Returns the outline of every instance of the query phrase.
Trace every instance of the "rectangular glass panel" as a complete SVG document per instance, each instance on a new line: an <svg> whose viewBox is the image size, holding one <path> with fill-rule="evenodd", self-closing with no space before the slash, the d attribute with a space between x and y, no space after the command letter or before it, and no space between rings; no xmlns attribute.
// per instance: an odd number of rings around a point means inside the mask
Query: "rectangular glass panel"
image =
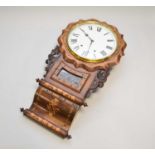
<svg viewBox="0 0 155 155"><path fill-rule="evenodd" d="M80 83L82 79L82 77L80 77L69 72L64 69L61 69L61 70L58 75L59 78L63 80L64 80L72 85L76 85L74 86L79 87Z"/></svg>

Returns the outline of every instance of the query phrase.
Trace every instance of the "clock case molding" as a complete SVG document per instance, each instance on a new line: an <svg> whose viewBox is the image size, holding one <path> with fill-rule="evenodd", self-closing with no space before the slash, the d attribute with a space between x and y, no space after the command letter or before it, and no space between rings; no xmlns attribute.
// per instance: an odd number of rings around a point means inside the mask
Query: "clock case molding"
<svg viewBox="0 0 155 155"><path fill-rule="evenodd" d="M59 38L58 41L60 45L53 49L49 55L46 61L47 66L45 68L46 72L43 79L39 79L35 80L39 83L39 86L35 93L32 105L28 109L20 108L24 115L35 121L45 127L51 131L64 138L71 138L68 132L72 123L73 119L81 106L87 106L85 99L88 97L99 88L103 87L104 84L111 70L113 65L119 62L120 58L123 54L123 49L125 49L126 43L120 39L121 44L120 47L120 51L104 62L95 64L82 61L77 59L71 54L67 51L66 46L63 45L64 38L65 38L72 25L76 24L74 23L68 25ZM72 79L77 79L78 77L79 83L75 83L78 81ZM62 72L64 77L60 77ZM67 79L68 74L71 78ZM124 36L120 35L118 36L121 38ZM117 32L116 28L113 29Z"/></svg>

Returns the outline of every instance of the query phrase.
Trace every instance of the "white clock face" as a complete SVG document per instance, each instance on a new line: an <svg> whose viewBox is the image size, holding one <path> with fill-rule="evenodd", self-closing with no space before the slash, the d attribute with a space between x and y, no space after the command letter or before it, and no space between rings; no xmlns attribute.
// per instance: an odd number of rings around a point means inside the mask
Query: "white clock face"
<svg viewBox="0 0 155 155"><path fill-rule="evenodd" d="M111 30L100 24L96 23L87 23L74 27L76 28L72 29L68 36L68 45L72 52L76 55L84 60L89 61L93 61L102 60L112 55L116 50L117 46L117 42L116 38L114 34Z"/></svg>

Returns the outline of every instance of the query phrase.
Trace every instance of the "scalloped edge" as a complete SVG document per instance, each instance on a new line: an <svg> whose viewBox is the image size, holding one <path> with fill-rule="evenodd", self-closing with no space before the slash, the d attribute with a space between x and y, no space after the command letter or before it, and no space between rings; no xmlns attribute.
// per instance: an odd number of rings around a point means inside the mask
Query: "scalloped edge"
<svg viewBox="0 0 155 155"><path fill-rule="evenodd" d="M108 68L113 66L119 63L120 60L123 55L124 57L124 51L127 45L123 38L123 35L119 33L118 29L114 26L110 25L107 23L103 21L102 22L98 20L94 19L89 19L87 20L79 20L76 22L71 23L63 30L61 35L59 36L58 40L59 46L60 44L59 49L62 54L64 59L68 62L74 64L74 65L76 68L80 67L85 69L89 71L94 71L100 69L108 69ZM67 44L67 38L68 34L72 28L74 26L79 23L83 23L88 21L93 21L98 22L107 26L116 34L118 43L118 47L116 52L111 56L102 62L87 62L77 59L74 55L69 52Z"/></svg>

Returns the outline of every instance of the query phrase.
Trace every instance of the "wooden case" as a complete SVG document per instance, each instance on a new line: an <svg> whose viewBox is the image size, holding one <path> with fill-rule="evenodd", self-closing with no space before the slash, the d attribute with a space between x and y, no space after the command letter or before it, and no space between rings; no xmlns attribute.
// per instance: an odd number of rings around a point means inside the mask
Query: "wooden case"
<svg viewBox="0 0 155 155"><path fill-rule="evenodd" d="M58 40L60 46L58 46L50 53L46 62L47 63L46 72L43 79L37 79L39 86L35 94L33 102L30 108L27 109L21 108L21 110L25 115L54 132L60 136L64 138L66 137L70 138L71 137L68 133L70 127L75 115L81 106L87 106L85 99L90 96L90 94L96 91L98 87L102 88L113 66L118 63L121 57L124 53L124 50L126 46L125 40L124 42L123 37L118 31L117 28L104 22L100 23L107 26L117 35L118 46L117 51L113 55L102 62L95 63L87 62L78 59L71 54L68 50L66 39L71 29L77 24L89 21L90 20L81 20L74 23L69 24L65 30L64 29ZM92 18L91 21L96 22L100 22Z"/></svg>

